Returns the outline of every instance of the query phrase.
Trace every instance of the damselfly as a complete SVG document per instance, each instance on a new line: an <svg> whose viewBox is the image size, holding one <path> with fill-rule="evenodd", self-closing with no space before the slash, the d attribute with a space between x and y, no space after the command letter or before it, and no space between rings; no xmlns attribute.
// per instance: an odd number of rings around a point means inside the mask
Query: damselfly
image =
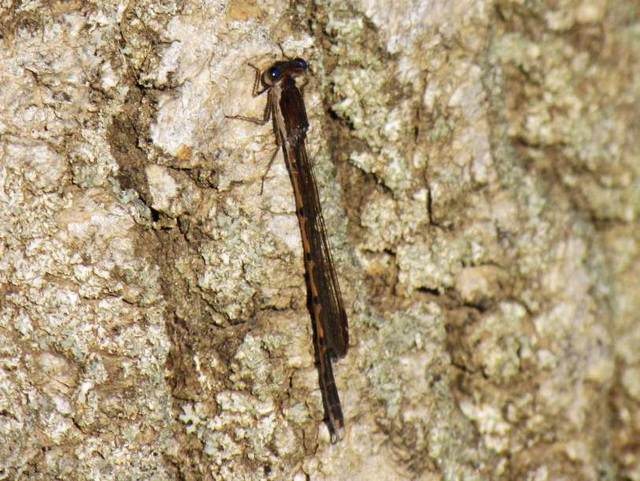
<svg viewBox="0 0 640 481"><path fill-rule="evenodd" d="M304 74L308 68L307 62L299 57L276 62L263 72L255 66L250 65L256 72L253 94L254 98L267 91L268 99L262 120L241 116L233 116L229 118L246 120L262 125L272 119L277 145L282 149L293 188L303 247L308 293L308 303L314 326L314 342L319 371L320 384L331 440L335 442L344 436L344 421L339 397L333 374L332 358L344 357L348 349L348 322L330 251L312 164L308 157L305 144L309 125L302 94L296 83L296 78ZM277 154L278 148L269 162L269 167Z"/></svg>

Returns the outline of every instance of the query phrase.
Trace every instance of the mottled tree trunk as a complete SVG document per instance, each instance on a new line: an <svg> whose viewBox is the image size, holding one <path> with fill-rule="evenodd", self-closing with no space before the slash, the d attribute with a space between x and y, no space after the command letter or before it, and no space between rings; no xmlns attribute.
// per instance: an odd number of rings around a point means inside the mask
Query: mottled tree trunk
<svg viewBox="0 0 640 481"><path fill-rule="evenodd" d="M129 480L640 480L640 6L636 0L464 0L267 2L243 1L13 2L0 8L0 479ZM280 55L279 42L286 54L307 58L312 70L304 90L310 120L309 145L351 327L351 351L334 369L345 412L346 438L335 446L329 442L315 364L300 241L291 185L280 153L268 174L261 194L261 180L276 145L271 128L227 119L225 115L261 115L265 98L252 98L253 64L263 68Z"/></svg>

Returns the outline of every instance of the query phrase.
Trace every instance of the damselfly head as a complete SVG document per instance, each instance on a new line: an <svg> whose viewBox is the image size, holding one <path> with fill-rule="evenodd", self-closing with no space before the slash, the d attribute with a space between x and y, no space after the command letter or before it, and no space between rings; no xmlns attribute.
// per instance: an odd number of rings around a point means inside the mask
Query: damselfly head
<svg viewBox="0 0 640 481"><path fill-rule="evenodd" d="M303 58L296 58L292 60L280 61L275 63L262 74L262 81L265 86L271 87L278 83L282 79L287 76L296 77L303 74L308 68L308 63Z"/></svg>

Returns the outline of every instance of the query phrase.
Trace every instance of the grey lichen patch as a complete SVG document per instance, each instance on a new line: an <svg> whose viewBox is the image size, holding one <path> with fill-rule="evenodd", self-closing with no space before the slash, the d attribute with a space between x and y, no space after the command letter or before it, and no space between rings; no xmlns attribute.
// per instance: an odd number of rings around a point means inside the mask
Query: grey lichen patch
<svg viewBox="0 0 640 481"><path fill-rule="evenodd" d="M59 474L96 469L95 458L82 456L85 436L99 438L100 431L117 419L122 419L132 429L143 432L166 419L167 413L164 374L158 367L158 359L165 358L168 348L162 325L161 309L152 306L159 298L157 278L152 267L137 258L127 232L135 226L128 213L117 205L112 197L89 192L87 196L77 193L67 196L65 208L46 221L53 230L51 241L42 241L30 255L36 262L29 262L29 289L21 290L21 276L28 272L17 264L18 258L8 259L20 273L10 281L14 287L5 298L5 316L23 318L25 322L5 325L19 349L25 351L17 365L25 373L13 379L15 393L28 392L38 407L25 409L17 398L15 406L20 431L40 434L30 438L25 448L43 443L59 447L50 457L54 466L76 449L80 456L74 463L60 463ZM5 470L13 476L35 468L41 461L18 449L16 458L6 457ZM126 438L109 447L97 443L94 447L102 452L102 458L114 459L116 451L128 451ZM129 471L145 457L135 449L130 452ZM161 436L152 450L161 451L163 440ZM8 439L15 436L7 432Z"/></svg>
<svg viewBox="0 0 640 481"><path fill-rule="evenodd" d="M451 404L454 394L449 368L450 360L444 348L445 333L441 309L434 303L423 308L415 307L395 314L379 332L380 340L386 346L384 352L372 353L367 370L367 376L371 383L374 396L384 403L385 415L379 416L381 428L389 437L393 454L404 459L403 466L410 472L424 472L437 466L451 478L484 479L490 474L483 470L478 471L475 465L483 453L474 448L464 447L474 435L473 426ZM446 434L454 431L454 437Z"/></svg>
<svg viewBox="0 0 640 481"><path fill-rule="evenodd" d="M575 203L591 211L596 218L632 221L637 215L630 200L635 189L632 179L638 175L637 163L631 160L637 156L637 148L627 139L624 126L633 121L634 94L639 88L636 82L629 82L626 75L617 75L622 70L632 72L637 70L637 64L629 64L630 57L619 53L633 48L634 34L627 28L621 28L612 36L604 36L587 22L578 22L575 18L585 18L585 11L599 12L600 8L593 5L590 11L578 2L553 12L544 12L544 18L553 30L565 31L574 25L581 31L575 40L550 33L533 39L524 31L516 31L500 38L492 52L496 60L505 68L510 89L507 98L512 137L516 140L523 155L540 171L556 177L574 197ZM611 21L624 14L625 7L621 5L612 12ZM605 64L612 55L616 58L617 69L606 68ZM557 22L561 11L566 22Z"/></svg>
<svg viewBox="0 0 640 481"><path fill-rule="evenodd" d="M300 459L301 453L299 448L301 440L293 425L282 418L278 404L282 399L282 393L287 389L288 373L282 358L277 365L270 357L270 353L277 354L284 349L286 342L283 336L272 336L257 337L249 334L238 348L230 364L230 380L235 390L220 390L214 395L218 413L211 415L203 403L183 406L184 412L180 418L187 426L187 431L196 435L203 442L203 451L212 466L212 473L234 473L237 479L255 479L254 475L261 466L270 466L274 476L284 476L287 464L281 465L282 461ZM295 409L287 417L295 424L308 420L308 414L302 415Z"/></svg>
<svg viewBox="0 0 640 481"><path fill-rule="evenodd" d="M484 376L491 379L498 384L512 380L523 370L522 363L532 362L533 350L537 343L537 337L528 331L526 323L526 311L522 306L511 303L502 303L493 311L484 316L469 332L468 342L474 357L474 364L481 366Z"/></svg>
<svg viewBox="0 0 640 481"><path fill-rule="evenodd" d="M298 297L303 279L292 278L279 271L272 275L268 274L278 266L283 266L291 257L292 253L282 255L278 253L278 239L270 236L266 236L263 230L237 209L239 205L229 198L225 206L213 208L209 213L209 218L203 226L203 231L210 234L215 241L201 244L198 250L204 262L204 268L198 278L198 286L232 322L244 322L254 313L256 308L274 305L289 305L291 301L292 289Z"/></svg>
<svg viewBox="0 0 640 481"><path fill-rule="evenodd" d="M380 39L369 19L350 5L328 2L332 7L324 6L331 11L323 21L324 30L337 39L329 49L329 54L336 59L328 81L328 100L331 112L342 120L349 129L349 136L362 141L359 149L350 149L348 160L367 173L373 174L385 184L400 191L409 188L412 167L404 141L410 136L416 108L415 98L410 95L413 86L410 81L398 82L395 64L387 61Z"/></svg>
<svg viewBox="0 0 640 481"><path fill-rule="evenodd" d="M353 152L350 156L350 161L365 172L374 174L392 189L405 190L411 185L411 164L407 165L406 151L400 139L407 137L413 115L414 102L394 99L387 93L387 86L392 80L389 73L382 69L376 75L367 69L350 66L337 68L332 75L334 95L344 100L332 105L332 110L346 121L354 131L355 136L367 144L367 151Z"/></svg>
<svg viewBox="0 0 640 481"><path fill-rule="evenodd" d="M462 269L457 275L455 279L455 289L458 293L463 303L472 305L481 306L490 304L500 297L504 285L508 280L507 273L495 266L485 265L486 266L470 267Z"/></svg>
<svg viewBox="0 0 640 481"><path fill-rule="evenodd" d="M452 286L456 275L462 268L462 262L469 252L466 240L444 235L435 235L442 233L434 231L430 239L426 239L398 248L397 260L400 271L398 278L401 288L411 291L422 288L434 290L447 288Z"/></svg>
<svg viewBox="0 0 640 481"><path fill-rule="evenodd" d="M118 166L114 159L110 154L110 147L105 138L99 133L90 129L83 129L76 137L73 141L69 142L69 161L74 183L81 188L86 189L105 186L109 180L117 172Z"/></svg>
<svg viewBox="0 0 640 481"><path fill-rule="evenodd" d="M364 251L379 252L386 250L394 250L400 240L414 241L419 237L422 230L429 222L428 213L426 209L428 201L428 193L425 188L417 191L409 198L395 200L388 197L383 191L373 190L365 194L360 210L360 225L367 230L368 234L363 240L361 247Z"/></svg>
<svg viewBox="0 0 640 481"><path fill-rule="evenodd" d="M89 5L69 4L59 10L53 3L34 14L35 21L26 28L24 12L12 9L3 13L3 26L15 25L14 31L3 30L1 76L5 85L0 96L2 207L0 298L3 371L0 401L4 418L13 420L2 425L1 477L8 479L84 479L97 476L115 479L144 479L150 470L163 477L169 473L160 456L168 442L171 422L169 399L162 366L169 347L163 325L164 307L157 268L135 249L139 234L135 210L119 203L111 188L110 178L118 168L109 153L108 139L98 110L110 111L101 88L109 84L98 81L116 41L112 36L116 11L90 9Z"/></svg>
<svg viewBox="0 0 640 481"><path fill-rule="evenodd" d="M613 377L609 311L599 292L606 292L599 246L592 244L594 231L571 214L572 199L551 197L535 174L529 175L510 150L504 148L493 108L501 105L493 94L500 91L500 76L493 76L473 50L489 44L477 28L475 38L459 26L474 16L472 8L440 30L440 42L432 42L423 62L428 65L422 108L417 117L427 121L416 128L417 136L378 136L387 119L395 119L388 89L376 95L367 89L381 90L381 77L393 75L394 62L379 76L373 67L371 80L366 86L357 71L351 80L344 70L357 67L357 46L343 55L335 72L339 88L353 90L344 101L331 106L352 130L353 146L346 157L367 174L374 173L391 192L373 190L360 194L363 257L371 275L383 272L388 282L396 277L393 291L414 300L418 290L439 297L444 307L460 301L468 306L445 316L454 364L459 367L463 394L468 382L475 394L464 410L484 434L487 448L506 457L496 459L496 475L503 475L512 447L520 442L521 431L503 417L504 400L498 391L508 391L514 397L531 388L529 380L539 375L542 406L521 405L516 416L531 416L529 435L536 438L550 428L559 439L572 439L572 431L587 432L585 419L602 420L605 390L576 388L584 382L607 388ZM582 115L586 107L577 93L579 82L567 81L567 69L591 73L584 54L578 55L566 66L553 58L576 50L564 49L562 38L549 43L550 55L532 41L511 57L524 70L538 76L542 86L532 84L529 92L543 91L542 102L549 101L560 114L557 123L548 123L543 115L533 124L541 126L534 144L593 130L596 120ZM366 147L404 140L402 155L412 152L413 175L404 182L392 183L385 174L394 165L404 165L363 149L358 141L366 139ZM591 463L608 463L606 452L598 447L598 433L588 435L579 448L572 447L566 452L589 472ZM406 194L423 186L426 179L428 217L418 217L417 230L407 229L406 211L419 206L405 203ZM553 420L563 408L577 412L566 424L553 429ZM510 458L516 470L528 470L527 456ZM384 34L396 25L395 9L381 28ZM453 53L445 48L454 38L466 47ZM392 312L396 304L376 298L375 304ZM581 360L568 359L560 344L572 346L571 352ZM538 69L535 63L546 61L558 68ZM560 458L549 464L550 473L559 467ZM598 432L608 429L603 421L594 430ZM550 163L553 158L539 154L538 158ZM411 41L402 53L410 57ZM576 457L576 449L590 452ZM576 149L582 156L590 154L584 149ZM477 11L475 20L487 18ZM409 116L407 126L416 121ZM379 284L371 282L379 293Z"/></svg>

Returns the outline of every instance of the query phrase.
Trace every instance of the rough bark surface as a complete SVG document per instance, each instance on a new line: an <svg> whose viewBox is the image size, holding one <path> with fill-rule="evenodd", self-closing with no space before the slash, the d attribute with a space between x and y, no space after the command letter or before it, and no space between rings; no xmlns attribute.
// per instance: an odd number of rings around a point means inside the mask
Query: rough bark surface
<svg viewBox="0 0 640 481"><path fill-rule="evenodd" d="M59 480L640 480L640 4L635 0L320 0L309 2L160 0L113 2L7 0L0 11L0 479ZM329 444L315 366L299 235L288 173L278 156L260 195L261 178L275 146L271 128L225 119L225 114L260 115L265 99L250 97L253 73L247 62L264 67L279 54L278 42L287 54L307 58L313 71L304 89L311 125L310 146L351 327L352 347L335 369L348 427L344 442Z"/></svg>

